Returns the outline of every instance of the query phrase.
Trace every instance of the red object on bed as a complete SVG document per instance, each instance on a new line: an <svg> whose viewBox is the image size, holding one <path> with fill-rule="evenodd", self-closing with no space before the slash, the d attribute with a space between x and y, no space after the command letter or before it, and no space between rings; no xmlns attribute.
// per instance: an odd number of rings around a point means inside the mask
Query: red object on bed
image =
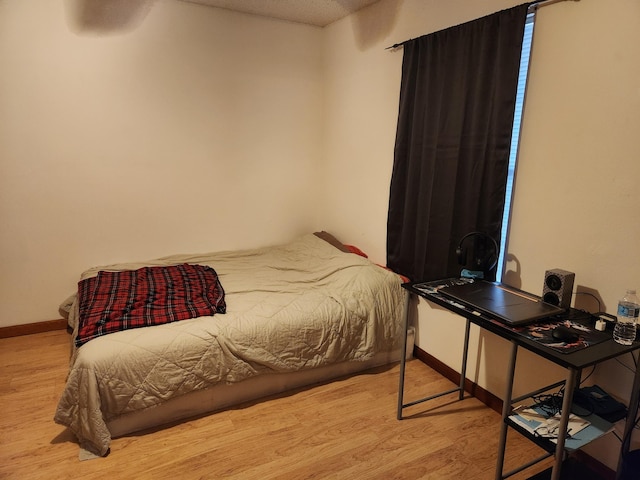
<svg viewBox="0 0 640 480"><path fill-rule="evenodd" d="M80 281L78 285L79 309L79 327L76 342L77 347L99 336L127 329L156 325L203 316L211 316L217 313L225 313L226 307L223 288L214 269L209 266L182 264L172 266L144 267L137 270L119 271L100 271L97 276Z"/></svg>
<svg viewBox="0 0 640 480"><path fill-rule="evenodd" d="M351 253L359 255L365 258L368 258L368 255L359 248L357 246L345 244L346 249ZM410 282L410 279L404 275L398 274L401 278L404 283L406 283ZM378 264L381 267L387 270L392 271L394 271L393 270L386 266ZM396 273L398 272L393 272Z"/></svg>

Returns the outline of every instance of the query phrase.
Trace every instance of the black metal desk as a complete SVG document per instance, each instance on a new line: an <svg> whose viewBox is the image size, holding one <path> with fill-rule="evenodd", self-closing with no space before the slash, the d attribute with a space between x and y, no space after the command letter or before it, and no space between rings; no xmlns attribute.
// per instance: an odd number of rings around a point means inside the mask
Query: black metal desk
<svg viewBox="0 0 640 480"><path fill-rule="evenodd" d="M472 323L509 341L511 346L506 385L503 399L502 420L495 480L501 480L521 471L550 456L545 455L505 474L503 471L508 427L507 419L511 413L512 404L539 392L533 392L514 399L512 394L518 348L522 347L566 369L567 373L566 379L556 385L564 384L564 394L557 442L554 454L555 460L552 472L551 480L559 480L565 452L566 433L574 391L579 384L579 380L583 369L636 350L640 348L640 340L629 346L621 345L610 339L571 353L561 353L516 333L488 316L451 301L441 295L418 290L413 286L422 282L413 282L402 285L406 290L465 318L466 322L464 344L459 387L404 404L404 387L406 359L402 356L401 362L397 414L398 421L403 418L403 409L424 402L449 394L458 392L460 401L464 396L464 386L466 372L470 325ZM630 437L638 411L638 403L640 395L640 367L635 374L625 428L624 437L627 441L622 445L622 452L617 470L617 479L621 475L623 455L629 451ZM409 323L409 309L406 308L404 348L406 352L407 334Z"/></svg>

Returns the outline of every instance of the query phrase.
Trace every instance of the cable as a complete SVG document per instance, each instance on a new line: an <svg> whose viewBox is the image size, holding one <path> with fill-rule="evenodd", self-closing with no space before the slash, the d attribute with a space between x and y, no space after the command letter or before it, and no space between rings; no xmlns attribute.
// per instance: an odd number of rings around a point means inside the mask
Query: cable
<svg viewBox="0 0 640 480"><path fill-rule="evenodd" d="M595 372L597 365L598 364L594 365L591 371L585 378L581 379L580 384L581 385Z"/></svg>
<svg viewBox="0 0 640 480"><path fill-rule="evenodd" d="M601 303L598 297L595 295L591 293L587 292L574 292L575 295L586 295L590 296L595 299L598 305L598 310L601 310Z"/></svg>
<svg viewBox="0 0 640 480"><path fill-rule="evenodd" d="M635 374L635 368L633 368L625 364L617 357L616 356L615 361L631 372ZM635 358L634 359L635 361Z"/></svg>
<svg viewBox="0 0 640 480"><path fill-rule="evenodd" d="M614 435L620 440L622 444L624 444L628 441L629 441L632 434L634 430L635 429L639 428L640 416L638 416L635 421L633 427L628 431L626 436L623 438L625 439L621 438L617 435L617 432L613 431Z"/></svg>
<svg viewBox="0 0 640 480"><path fill-rule="evenodd" d="M531 397L534 402L534 405L542 410L546 414L551 417L561 412L562 405L563 401L564 390L564 386L562 386L557 393L545 394L536 395Z"/></svg>

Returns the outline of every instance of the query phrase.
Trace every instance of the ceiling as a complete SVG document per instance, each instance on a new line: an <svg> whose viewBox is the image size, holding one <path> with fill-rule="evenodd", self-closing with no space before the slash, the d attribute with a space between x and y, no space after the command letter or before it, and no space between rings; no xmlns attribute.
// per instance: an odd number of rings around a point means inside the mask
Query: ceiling
<svg viewBox="0 0 640 480"><path fill-rule="evenodd" d="M351 14L380 0L182 0L188 2L273 18L323 27Z"/></svg>

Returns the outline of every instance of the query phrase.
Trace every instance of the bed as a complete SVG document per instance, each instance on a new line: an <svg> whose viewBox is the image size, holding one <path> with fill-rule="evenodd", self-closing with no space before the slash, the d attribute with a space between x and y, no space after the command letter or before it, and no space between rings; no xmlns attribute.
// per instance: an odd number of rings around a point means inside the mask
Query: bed
<svg viewBox="0 0 640 480"><path fill-rule="evenodd" d="M91 268L81 275L79 285L102 275L185 265L196 265L214 272L224 295L213 314L155 325L121 330L79 339L82 329L81 312L87 313L80 294L73 295L61 307L67 314L73 337L69 374L53 420L67 427L76 435L82 450L100 456L107 455L112 438L221 409L239 403L353 373L399 360L402 346L401 335L406 299L401 277L371 262L356 248L343 245L325 232L315 232L295 239L283 245L247 250L191 255L175 255L154 260Z"/></svg>

